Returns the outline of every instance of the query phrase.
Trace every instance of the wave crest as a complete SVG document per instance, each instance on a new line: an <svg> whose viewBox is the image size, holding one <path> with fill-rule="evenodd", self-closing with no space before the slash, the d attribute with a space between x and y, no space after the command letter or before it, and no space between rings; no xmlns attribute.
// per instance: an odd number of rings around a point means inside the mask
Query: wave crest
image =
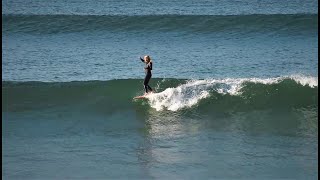
<svg viewBox="0 0 320 180"><path fill-rule="evenodd" d="M202 110L206 109L205 113L213 111L251 111L255 109L292 108L317 108L318 104L318 81L317 77L313 77L298 75L273 78L232 78L214 79L194 80L172 79L161 79L153 78L151 86L154 86L157 92L147 96L148 106L159 111L163 110L176 111L184 110L191 111L198 109ZM22 82L2 81L2 111L18 111L35 110L51 108L63 108L84 109L87 111L96 111L109 112L120 111L128 108L131 109L137 106L146 105L140 101L132 102L132 98L143 93L142 83L143 79L124 79L120 80L100 81L51 82ZM154 83L158 83L156 87Z"/></svg>
<svg viewBox="0 0 320 180"><path fill-rule="evenodd" d="M311 88L314 88L318 86L318 78L314 77L309 77L296 75L294 76L262 79L258 78L235 78L200 80L192 80L188 81L184 84L180 85L176 87L172 87L168 88L161 92L147 95L150 105L158 111L165 109L172 111L176 111L185 108L189 108L197 104L202 99L208 98L212 95L217 95L216 93L223 95L228 94L234 96L242 96L242 95L246 98L245 96L249 96L255 92L252 91L259 91L258 86L256 89L248 88L250 84L270 85L277 84L285 81L292 80L299 84L303 86L307 86ZM278 91L280 87L276 87L272 90ZM242 94L246 91L246 95Z"/></svg>

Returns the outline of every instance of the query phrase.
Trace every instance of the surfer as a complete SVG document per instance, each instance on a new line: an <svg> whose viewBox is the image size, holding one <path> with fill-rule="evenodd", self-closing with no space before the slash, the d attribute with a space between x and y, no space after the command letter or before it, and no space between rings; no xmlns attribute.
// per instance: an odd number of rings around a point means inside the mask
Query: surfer
<svg viewBox="0 0 320 180"><path fill-rule="evenodd" d="M145 75L146 74L144 79L144 83L143 83L145 91L145 96L149 91L151 92L153 91L151 87L148 85L150 78L151 80L152 73L151 75L152 65L152 61L150 57L151 56L145 55L143 59L140 56L140 60L145 63L145 68L144 66L145 71Z"/></svg>

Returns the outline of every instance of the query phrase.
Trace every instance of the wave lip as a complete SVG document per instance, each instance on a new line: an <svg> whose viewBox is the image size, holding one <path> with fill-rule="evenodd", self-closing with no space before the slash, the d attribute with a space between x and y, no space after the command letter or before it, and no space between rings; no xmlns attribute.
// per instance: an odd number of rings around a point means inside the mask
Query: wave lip
<svg viewBox="0 0 320 180"><path fill-rule="evenodd" d="M161 92L148 95L147 98L149 101L150 105L158 111L165 109L172 111L176 111L185 108L189 108L197 104L200 100L205 99L213 95L216 96L221 95L242 96L246 99L247 98L251 98L251 94L258 94L254 91L264 90L259 87L252 87L248 85L252 84L257 85L271 85L283 83L285 81L291 80L304 87L314 88L318 87L318 78L298 75L291 76L274 78L259 79L261 78L230 78L222 79L192 80L188 81L184 84L174 87L168 88ZM278 91L279 86L271 90Z"/></svg>
<svg viewBox="0 0 320 180"><path fill-rule="evenodd" d="M289 77L298 83L304 86L308 85L309 86L313 88L316 87L318 87L318 77L307 76L297 75L293 75Z"/></svg>

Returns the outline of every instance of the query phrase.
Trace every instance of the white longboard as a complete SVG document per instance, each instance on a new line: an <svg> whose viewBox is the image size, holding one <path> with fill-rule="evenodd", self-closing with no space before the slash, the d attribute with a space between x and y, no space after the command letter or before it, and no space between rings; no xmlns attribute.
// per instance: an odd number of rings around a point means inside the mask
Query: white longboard
<svg viewBox="0 0 320 180"><path fill-rule="evenodd" d="M143 95L144 96L137 96L132 99L145 99L147 97Z"/></svg>
<svg viewBox="0 0 320 180"><path fill-rule="evenodd" d="M132 99L147 99L147 96L155 92L151 92L145 95L139 96L137 96Z"/></svg>

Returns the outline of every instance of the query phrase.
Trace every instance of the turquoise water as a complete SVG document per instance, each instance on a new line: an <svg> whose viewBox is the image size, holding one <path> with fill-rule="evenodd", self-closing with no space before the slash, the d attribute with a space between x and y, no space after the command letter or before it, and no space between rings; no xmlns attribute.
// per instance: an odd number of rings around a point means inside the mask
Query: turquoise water
<svg viewBox="0 0 320 180"><path fill-rule="evenodd" d="M122 2L110 1L27 1L11 0L2 2L2 60L2 178L7 179L239 179L317 179L318 168L318 1L312 1L184 1L126 1ZM143 93L144 70L138 56L149 54L153 60L153 77L149 84L157 91L143 100L131 99Z"/></svg>

